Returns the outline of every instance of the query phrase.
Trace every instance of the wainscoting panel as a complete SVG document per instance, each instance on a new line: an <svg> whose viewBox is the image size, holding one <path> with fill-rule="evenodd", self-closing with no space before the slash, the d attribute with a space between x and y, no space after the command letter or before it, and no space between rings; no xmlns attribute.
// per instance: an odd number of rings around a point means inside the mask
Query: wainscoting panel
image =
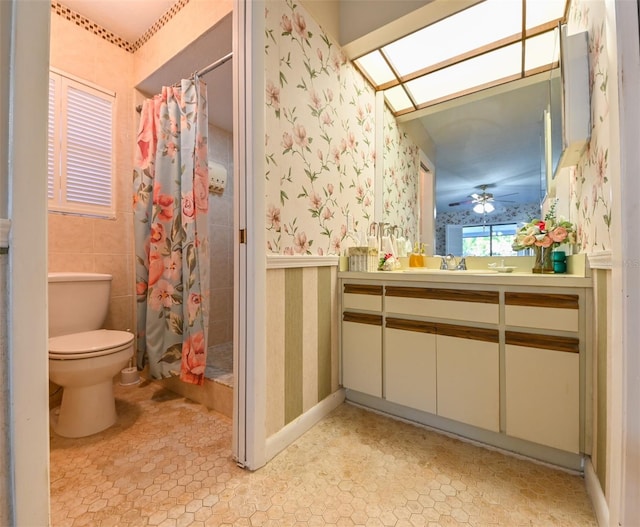
<svg viewBox="0 0 640 527"><path fill-rule="evenodd" d="M302 267L291 268L269 268L267 274L267 437L274 434L338 390L338 369L337 308L337 270L336 266Z"/></svg>

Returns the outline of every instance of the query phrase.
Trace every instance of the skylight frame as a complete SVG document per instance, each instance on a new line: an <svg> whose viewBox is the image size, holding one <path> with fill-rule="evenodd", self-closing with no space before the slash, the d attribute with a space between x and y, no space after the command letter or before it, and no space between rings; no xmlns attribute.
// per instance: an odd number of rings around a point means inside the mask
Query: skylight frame
<svg viewBox="0 0 640 527"><path fill-rule="evenodd" d="M558 67L560 61L555 57L546 64L539 63L535 68L528 67L527 44L531 45L536 40L530 40L556 29L556 38L559 38L557 28L566 21L569 0L556 0L555 10L551 11L553 18L546 20L538 15L532 16L530 11L541 7L533 0L522 0L522 18L519 31L513 34L508 31L500 34L501 39L490 41L485 38L485 44L480 47L466 50L462 48L462 53L442 59L443 55L439 55L439 62L432 62L414 71L409 71L394 64L394 53L388 50L400 49L399 42L405 39L415 39L417 34L426 29L422 28L412 33L378 48L355 59L355 64L372 85L376 91L385 91L385 99L392 112L396 117L464 95L547 71ZM430 101L416 99L410 88L411 82L438 72L497 51L519 42L522 47L520 73L479 83L474 87L446 95ZM449 28L454 27L456 16L473 17L473 8L482 9L501 0L486 0L452 14L427 26L429 28L441 24L447 24ZM383 82L375 82L376 75L366 71L367 56L377 53L377 60L387 68L387 74ZM395 106L387 99L386 93L399 93L399 87L403 90L406 97L405 103L398 107L397 98ZM407 106L407 101L411 101L411 106ZM529 15L528 20L524 13ZM388 91L393 88L393 92Z"/></svg>

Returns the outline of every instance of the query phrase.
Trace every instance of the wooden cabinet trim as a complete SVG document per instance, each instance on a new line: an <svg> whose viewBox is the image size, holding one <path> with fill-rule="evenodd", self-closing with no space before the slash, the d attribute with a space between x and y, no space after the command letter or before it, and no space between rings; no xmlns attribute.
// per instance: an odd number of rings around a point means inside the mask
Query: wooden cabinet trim
<svg viewBox="0 0 640 527"><path fill-rule="evenodd" d="M437 326L435 323L431 322L394 318L386 318L386 328L404 330L424 333L435 334Z"/></svg>
<svg viewBox="0 0 640 527"><path fill-rule="evenodd" d="M426 321L414 320L389 317L386 320L386 328L434 334L495 343L499 343L499 330L451 324L445 324Z"/></svg>
<svg viewBox="0 0 640 527"><path fill-rule="evenodd" d="M382 322L383 318L381 315L374 315L370 314L347 312L343 312L343 322L352 322L371 325L382 326Z"/></svg>
<svg viewBox="0 0 640 527"><path fill-rule="evenodd" d="M357 294L378 296L382 296L383 292L383 285L351 284L344 284L344 290L343 288L345 294Z"/></svg>
<svg viewBox="0 0 640 527"><path fill-rule="evenodd" d="M448 289L417 287L393 286L386 286L385 291L386 296L409 298L455 301L495 304L499 303L499 291L485 291Z"/></svg>
<svg viewBox="0 0 640 527"><path fill-rule="evenodd" d="M480 328L474 327L449 324L445 324L437 323L437 334L440 335L481 341L493 343L499 343L499 330L495 329Z"/></svg>
<svg viewBox="0 0 640 527"><path fill-rule="evenodd" d="M570 337L546 335L511 331L505 331L505 343L508 345L513 345L564 352L575 353L579 353L579 339Z"/></svg>
<svg viewBox="0 0 640 527"><path fill-rule="evenodd" d="M513 292L505 292L505 305L536 307L542 307L568 309L579 309L579 296L570 294L555 294L535 293Z"/></svg>

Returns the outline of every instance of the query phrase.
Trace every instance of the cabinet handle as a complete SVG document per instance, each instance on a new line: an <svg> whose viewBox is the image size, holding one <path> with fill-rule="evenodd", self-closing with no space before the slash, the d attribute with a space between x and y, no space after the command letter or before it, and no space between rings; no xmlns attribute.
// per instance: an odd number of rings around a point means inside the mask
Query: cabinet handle
<svg viewBox="0 0 640 527"><path fill-rule="evenodd" d="M378 296L382 296L383 290L382 286L369 285L361 284L344 284L344 294L358 294Z"/></svg>
<svg viewBox="0 0 640 527"><path fill-rule="evenodd" d="M533 307L543 307L569 309L579 309L579 299L578 295L560 294L547 294L533 293L511 292L505 292L505 305L511 305Z"/></svg>
<svg viewBox="0 0 640 527"><path fill-rule="evenodd" d="M535 348L545 349L555 351L575 353L579 353L579 339L570 337L545 335L529 333L510 331L505 331L505 343L508 345L514 345Z"/></svg>
<svg viewBox="0 0 640 527"><path fill-rule="evenodd" d="M386 328L433 334L437 333L437 326L435 323L429 322L405 319L391 318L386 318Z"/></svg>
<svg viewBox="0 0 640 527"><path fill-rule="evenodd" d="M495 304L499 304L499 292L495 291L474 291L451 289L430 288L416 287L409 287L387 286L385 289L385 295L388 296L409 298L428 299L469 302Z"/></svg>
<svg viewBox="0 0 640 527"><path fill-rule="evenodd" d="M437 325L437 334L440 335L487 342L494 343L499 343L499 331L496 329L490 329L439 323Z"/></svg>
<svg viewBox="0 0 640 527"><path fill-rule="evenodd" d="M382 315L375 315L359 313L347 312L343 312L343 322L352 322L371 325L382 326Z"/></svg>

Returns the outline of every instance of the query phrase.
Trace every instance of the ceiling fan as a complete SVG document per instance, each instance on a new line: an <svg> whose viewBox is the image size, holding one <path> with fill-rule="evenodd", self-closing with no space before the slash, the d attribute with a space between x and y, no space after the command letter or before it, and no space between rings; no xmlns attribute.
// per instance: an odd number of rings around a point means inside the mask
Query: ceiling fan
<svg viewBox="0 0 640 527"><path fill-rule="evenodd" d="M490 184L483 184L476 187L482 191L479 193L473 193L468 196L472 199L458 202L449 203L449 206L457 206L467 204L474 204L473 211L480 214L491 213L495 208L494 204L493 206L494 197L493 193L487 192L487 188L494 186ZM514 195L517 193L512 193L501 196L500 198ZM505 201L508 203L511 201Z"/></svg>

